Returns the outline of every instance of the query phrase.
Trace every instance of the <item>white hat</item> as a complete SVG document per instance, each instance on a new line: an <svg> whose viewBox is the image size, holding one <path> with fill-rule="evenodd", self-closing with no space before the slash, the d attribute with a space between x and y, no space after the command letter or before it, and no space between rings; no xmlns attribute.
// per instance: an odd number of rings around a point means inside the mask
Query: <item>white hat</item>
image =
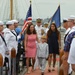
<svg viewBox="0 0 75 75"><path fill-rule="evenodd" d="M48 24L46 21L44 24Z"/></svg>
<svg viewBox="0 0 75 75"><path fill-rule="evenodd" d="M12 21L8 21L7 20L6 25L11 25L15 23Z"/></svg>
<svg viewBox="0 0 75 75"><path fill-rule="evenodd" d="M1 21L0 20L0 25L4 25L5 24Z"/></svg>
<svg viewBox="0 0 75 75"><path fill-rule="evenodd" d="M71 16L67 19L71 19L74 20L75 18L75 16L73 15L69 15Z"/></svg>
<svg viewBox="0 0 75 75"><path fill-rule="evenodd" d="M63 24L64 23L68 21L68 18L64 18L63 20Z"/></svg>
<svg viewBox="0 0 75 75"><path fill-rule="evenodd" d="M63 18L63 20L68 21L68 18Z"/></svg>
<svg viewBox="0 0 75 75"><path fill-rule="evenodd" d="M11 20L15 23L19 23L19 21L17 20Z"/></svg>

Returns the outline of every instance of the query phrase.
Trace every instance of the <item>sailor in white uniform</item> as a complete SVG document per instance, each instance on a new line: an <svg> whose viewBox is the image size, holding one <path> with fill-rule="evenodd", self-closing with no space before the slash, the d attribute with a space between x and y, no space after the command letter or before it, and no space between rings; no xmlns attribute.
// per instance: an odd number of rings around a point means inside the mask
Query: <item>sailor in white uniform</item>
<svg viewBox="0 0 75 75"><path fill-rule="evenodd" d="M74 35L70 46L70 50L68 58L68 63L71 64L73 72L74 70L75 72L75 35ZM70 33L75 32L75 26L73 26L70 32Z"/></svg>
<svg viewBox="0 0 75 75"><path fill-rule="evenodd" d="M68 20L69 19L65 18L63 20L63 26L66 30L64 37L64 43L71 29L68 25ZM71 64L69 64L68 74L71 74L72 70Z"/></svg>
<svg viewBox="0 0 75 75"><path fill-rule="evenodd" d="M7 26L8 27L3 30L5 39L7 44L7 46L10 52L11 52L11 49L14 48L15 48L17 54L17 45L18 47L17 35L14 29L14 25L12 24L15 24L11 21L8 21L6 24Z"/></svg>
<svg viewBox="0 0 75 75"><path fill-rule="evenodd" d="M3 58L3 64L4 62L6 50L6 43L4 39L4 35L2 31L3 31L3 26L4 24L1 20L0 23L0 54L2 54Z"/></svg>
<svg viewBox="0 0 75 75"><path fill-rule="evenodd" d="M62 62L66 63L64 65L64 74L67 75L68 73L68 68L69 66L67 62L70 51L71 45L73 38L75 35L75 27L74 22L75 16L70 16L68 19L68 25L70 28L70 30L65 40L64 49L64 61Z"/></svg>
<svg viewBox="0 0 75 75"><path fill-rule="evenodd" d="M17 39L17 35L14 29L14 22L10 21L9 20L6 24L6 26L8 27L3 30L4 34L5 42L6 40L7 47L9 51L9 55L6 55L6 56L9 60L9 75L11 75L11 49L14 48L15 48L16 52L17 55L17 52L18 43Z"/></svg>

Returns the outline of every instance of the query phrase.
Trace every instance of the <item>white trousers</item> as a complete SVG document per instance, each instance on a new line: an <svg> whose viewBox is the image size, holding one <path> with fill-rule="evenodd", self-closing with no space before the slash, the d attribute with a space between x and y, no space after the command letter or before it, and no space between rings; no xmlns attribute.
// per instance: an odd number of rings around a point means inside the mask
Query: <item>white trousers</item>
<svg viewBox="0 0 75 75"><path fill-rule="evenodd" d="M72 71L72 67L71 64L69 64L69 68L68 73L69 75Z"/></svg>

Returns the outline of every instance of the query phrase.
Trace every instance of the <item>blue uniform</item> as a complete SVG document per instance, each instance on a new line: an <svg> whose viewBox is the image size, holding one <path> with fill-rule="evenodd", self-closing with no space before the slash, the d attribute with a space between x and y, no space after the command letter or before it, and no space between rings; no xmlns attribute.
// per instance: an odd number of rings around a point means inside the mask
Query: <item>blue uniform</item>
<svg viewBox="0 0 75 75"><path fill-rule="evenodd" d="M65 43L64 47L64 51L69 52L71 43L73 38L74 38L75 34L75 30L74 32L70 33L67 37L64 43Z"/></svg>
<svg viewBox="0 0 75 75"><path fill-rule="evenodd" d="M22 28L17 27L15 30L17 34L18 36L22 30L20 29ZM20 43L24 38L24 34L22 34L20 40L19 38L18 43Z"/></svg>

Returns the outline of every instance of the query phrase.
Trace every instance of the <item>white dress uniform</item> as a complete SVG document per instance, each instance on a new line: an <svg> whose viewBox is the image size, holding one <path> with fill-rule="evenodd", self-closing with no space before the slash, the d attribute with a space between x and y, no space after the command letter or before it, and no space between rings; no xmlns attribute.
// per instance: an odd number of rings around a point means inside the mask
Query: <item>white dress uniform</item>
<svg viewBox="0 0 75 75"><path fill-rule="evenodd" d="M73 64L75 64L75 37L74 37L71 43L69 55L68 59L68 63ZM73 27L72 28L72 29L70 33L75 31L75 26Z"/></svg>
<svg viewBox="0 0 75 75"><path fill-rule="evenodd" d="M0 53L2 54L3 58L3 64L4 62L6 49L6 46L2 38L1 37L0 35Z"/></svg>
<svg viewBox="0 0 75 75"><path fill-rule="evenodd" d="M65 33L65 35L72 29L70 28L68 28Z"/></svg>
<svg viewBox="0 0 75 75"><path fill-rule="evenodd" d="M42 72L46 71L45 70L46 62L47 57L48 58L49 53L48 44L46 43L38 43L37 48L37 55L39 63L39 64L41 67Z"/></svg>
<svg viewBox="0 0 75 75"><path fill-rule="evenodd" d="M68 59L68 63L73 64L75 64L75 38L73 38L70 49L70 51Z"/></svg>
<svg viewBox="0 0 75 75"><path fill-rule="evenodd" d="M8 50L11 51L12 48L15 48L17 54L17 46L18 46L18 41L17 41L16 36L18 35L16 34L15 30L12 30L12 32L10 31L10 29L7 28L2 31L4 32L4 36L7 44ZM14 32L12 33L12 32ZM13 33L15 33L13 34ZM14 34L15 34L15 35ZM15 36L16 35L16 36Z"/></svg>
<svg viewBox="0 0 75 75"><path fill-rule="evenodd" d="M4 65L5 53L7 49L6 44L4 39L3 41L4 37L4 34L3 36L2 32L0 32L0 53L3 57L3 63ZM0 25L4 25L2 21L0 21Z"/></svg>
<svg viewBox="0 0 75 75"><path fill-rule="evenodd" d="M44 27L41 26L43 25L37 26L36 24L35 29L37 33L38 39L40 40L42 35L41 34L41 30L44 30L45 31Z"/></svg>
<svg viewBox="0 0 75 75"><path fill-rule="evenodd" d="M12 48L15 48L17 54L17 47L18 47L18 42L16 37L17 35L15 31L15 30L12 30L12 32L10 31L10 29L6 28L3 31L4 32L4 37L6 42L6 41L7 47L9 51L9 55L6 55L7 58L9 59L9 71L8 71L9 75L11 75L11 50ZM12 33L12 32L14 32ZM13 33L15 33L13 34ZM15 34L15 35L14 34ZM16 35L16 36L15 35Z"/></svg>
<svg viewBox="0 0 75 75"><path fill-rule="evenodd" d="M64 36L64 42L66 40L69 33L71 29L72 28L68 28L65 33Z"/></svg>

